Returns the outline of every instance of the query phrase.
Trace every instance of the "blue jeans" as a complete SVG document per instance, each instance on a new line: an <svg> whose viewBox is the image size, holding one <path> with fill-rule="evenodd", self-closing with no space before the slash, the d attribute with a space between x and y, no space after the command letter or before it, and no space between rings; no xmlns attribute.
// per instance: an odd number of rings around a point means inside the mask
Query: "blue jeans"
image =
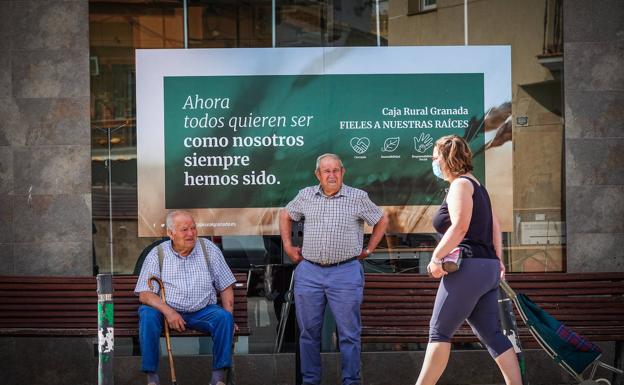
<svg viewBox="0 0 624 385"><path fill-rule="evenodd" d="M214 303L196 312L180 313L186 323L185 327L211 334L213 341L213 370L232 367L232 346L234 327L233 315ZM141 305L138 310L139 316L139 335L142 358L142 372L158 372L160 349L160 337L163 330L163 324L164 318L161 312L147 305Z"/></svg>
<svg viewBox="0 0 624 385"><path fill-rule="evenodd" d="M321 357L320 352L321 332L326 304L327 302L335 318L338 331L342 365L342 385L359 384L361 380L360 375L361 329L360 308L363 298L364 275L362 266L358 261L354 261L334 267L323 267L312 264L304 260L296 267L294 288L297 319L301 331L300 342L301 366L303 382L307 384L317 385L321 383Z"/></svg>

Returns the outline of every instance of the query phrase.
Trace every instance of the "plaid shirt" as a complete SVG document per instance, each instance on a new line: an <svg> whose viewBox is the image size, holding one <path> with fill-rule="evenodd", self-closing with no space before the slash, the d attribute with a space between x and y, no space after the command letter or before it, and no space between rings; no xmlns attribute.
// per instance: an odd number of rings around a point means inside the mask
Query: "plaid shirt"
<svg viewBox="0 0 624 385"><path fill-rule="evenodd" d="M382 217L383 211L370 200L366 192L343 184L338 193L330 197L324 195L320 185L308 187L300 190L298 195L285 207L292 220L299 221L303 217L305 218L302 254L305 259L315 262L325 264L336 263L359 255L363 247L363 226L364 220L373 227Z"/></svg>
<svg viewBox="0 0 624 385"><path fill-rule="evenodd" d="M179 312L195 312L211 304L217 303L217 292L223 291L236 281L223 256L218 247L206 239L198 238L194 248L188 256L184 257L173 251L170 240L162 243L164 255L163 266L163 277L160 277L160 272L157 246L153 248L147 256L141 270L135 289L135 294L145 291L150 291L147 281L152 275L161 278L165 286L167 304ZM203 241L206 246L210 267L208 268L199 242ZM155 283L153 293L159 294L159 286Z"/></svg>

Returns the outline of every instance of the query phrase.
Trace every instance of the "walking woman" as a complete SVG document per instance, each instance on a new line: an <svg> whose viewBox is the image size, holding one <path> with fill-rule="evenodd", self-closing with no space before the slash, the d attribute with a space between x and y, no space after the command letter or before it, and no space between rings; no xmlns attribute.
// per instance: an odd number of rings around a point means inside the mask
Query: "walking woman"
<svg viewBox="0 0 624 385"><path fill-rule="evenodd" d="M504 266L501 260L502 252L502 236L499 223L492 209L487 191L472 174L472 154L466 141L455 135L448 135L437 140L433 150L432 168L436 176L450 183L448 194L433 219L434 228L443 236L433 253L428 269L433 277L442 278L438 290L430 324L429 342L422 367L416 385L435 385L447 366L451 348L450 340L465 319L479 339L487 348L499 367L507 385L521 385L521 375L516 355L509 340L501 333L497 305L497 296L499 281L504 275ZM449 274L443 269L442 259L458 246L462 249L462 261L458 270Z"/></svg>

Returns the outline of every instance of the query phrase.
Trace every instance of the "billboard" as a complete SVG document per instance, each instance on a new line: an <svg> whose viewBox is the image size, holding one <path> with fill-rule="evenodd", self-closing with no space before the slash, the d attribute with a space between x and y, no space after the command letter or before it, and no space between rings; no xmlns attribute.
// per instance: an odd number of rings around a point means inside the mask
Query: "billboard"
<svg viewBox="0 0 624 385"><path fill-rule="evenodd" d="M137 132L139 236L159 236L164 234L164 218L168 209L188 209L195 214L201 235L243 235L278 234L277 213L302 188L316 183L314 169L317 156L329 152L339 154L346 168L345 183L367 191L374 202L384 207L391 220L389 231L398 233L431 232L430 217L443 198L445 183L436 179L431 172L431 153L435 139L451 133L467 138L474 153L475 174L488 187L504 227L511 228L511 137L499 144L506 108L510 100L510 48L503 46L490 47L416 47L147 50L137 50Z"/></svg>

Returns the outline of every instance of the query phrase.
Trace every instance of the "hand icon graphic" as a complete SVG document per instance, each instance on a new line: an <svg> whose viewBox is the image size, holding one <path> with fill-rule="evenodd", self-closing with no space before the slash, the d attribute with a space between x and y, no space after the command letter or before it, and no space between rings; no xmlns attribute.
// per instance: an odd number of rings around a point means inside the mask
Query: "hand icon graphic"
<svg viewBox="0 0 624 385"><path fill-rule="evenodd" d="M430 134L425 133L421 133L419 137L414 137L414 145L415 151L419 152L420 153L424 153L430 148L433 146L433 139Z"/></svg>

